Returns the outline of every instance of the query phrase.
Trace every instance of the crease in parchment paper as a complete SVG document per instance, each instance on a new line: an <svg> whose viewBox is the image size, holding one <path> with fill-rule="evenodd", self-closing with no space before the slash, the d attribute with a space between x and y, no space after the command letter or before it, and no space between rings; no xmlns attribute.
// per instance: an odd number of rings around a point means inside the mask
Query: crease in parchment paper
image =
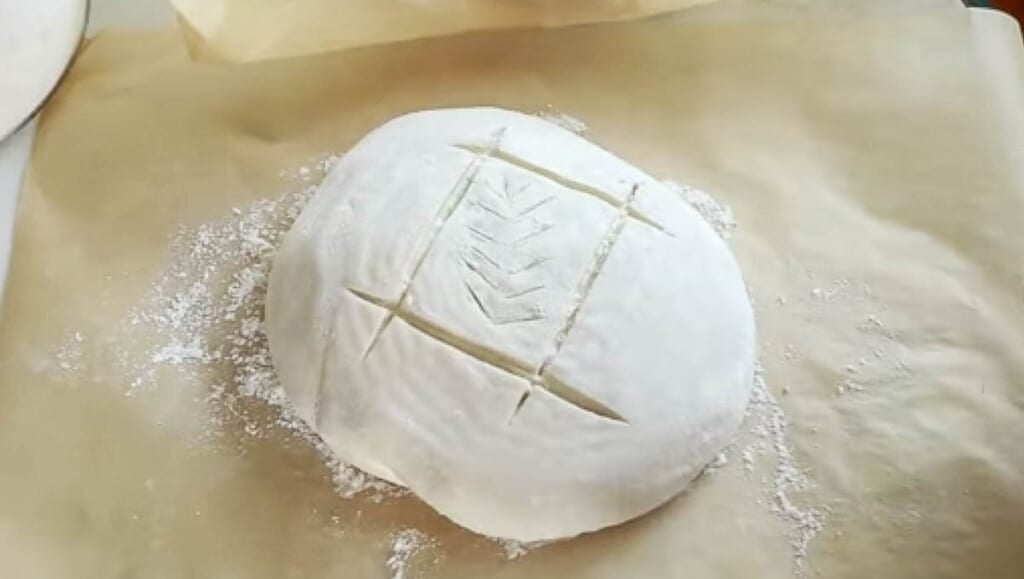
<svg viewBox="0 0 1024 579"><path fill-rule="evenodd" d="M192 54L199 58L244 62L315 54L374 44L449 35L479 30L540 27L547 28L636 19L675 11L715 0L349 0L342 2L331 0L172 0Z"/></svg>

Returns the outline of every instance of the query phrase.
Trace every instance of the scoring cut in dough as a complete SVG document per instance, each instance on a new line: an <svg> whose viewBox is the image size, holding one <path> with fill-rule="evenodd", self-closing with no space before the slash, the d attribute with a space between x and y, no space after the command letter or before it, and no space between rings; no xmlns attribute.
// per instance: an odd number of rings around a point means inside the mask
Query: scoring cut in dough
<svg viewBox="0 0 1024 579"><path fill-rule="evenodd" d="M289 400L341 459L408 488L456 523L486 535L528 541L564 538L623 522L657 507L675 495L717 454L739 427L750 393L755 352L754 323L741 274L727 246L683 200L635 167L564 129L528 115L492 108L423 111L394 119L366 136L335 167L285 238L271 273L266 317L271 351Z"/></svg>

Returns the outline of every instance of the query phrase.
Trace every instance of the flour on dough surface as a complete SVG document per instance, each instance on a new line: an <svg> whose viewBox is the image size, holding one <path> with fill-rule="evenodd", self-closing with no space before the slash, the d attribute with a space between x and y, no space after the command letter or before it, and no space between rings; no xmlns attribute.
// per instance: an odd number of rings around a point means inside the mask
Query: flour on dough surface
<svg viewBox="0 0 1024 579"><path fill-rule="evenodd" d="M420 112L398 118L373 131L338 162L284 240L271 272L267 312L271 351L285 391L296 410L341 458L382 478L405 485L437 510L464 526L484 534L525 541L557 539L619 523L649 511L678 493L721 449L739 426L750 392L754 359L754 323L739 269L725 243L680 196L640 170L556 125L520 113L483 108Z"/></svg>

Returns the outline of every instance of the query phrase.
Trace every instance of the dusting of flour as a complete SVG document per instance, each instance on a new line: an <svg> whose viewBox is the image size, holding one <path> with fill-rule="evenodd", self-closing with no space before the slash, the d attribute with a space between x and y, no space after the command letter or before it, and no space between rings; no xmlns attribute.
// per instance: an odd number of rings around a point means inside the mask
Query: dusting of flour
<svg viewBox="0 0 1024 579"><path fill-rule="evenodd" d="M414 563L435 547L435 542L423 532L416 529L409 528L398 531L391 536L390 549L385 564L390 574L390 579L414 579ZM436 556L432 563L438 562Z"/></svg>
<svg viewBox="0 0 1024 579"><path fill-rule="evenodd" d="M549 105L542 111L535 115L545 120L571 132L579 136L585 136L588 131L587 125L579 119L568 114L556 111Z"/></svg>
<svg viewBox="0 0 1024 579"><path fill-rule="evenodd" d="M736 227L736 223L731 207L719 203L707 193L699 189L677 183L667 179L662 184L679 195L709 223L719 236L726 240L730 239L733 231Z"/></svg>
<svg viewBox="0 0 1024 579"><path fill-rule="evenodd" d="M123 395L136 397L156 388L168 371L176 374L176 380L192 380L201 386L209 412L209 431L214 437L226 416L242 422L245 435L258 438L283 429L314 447L330 469L337 494L346 498L357 496L379 501L405 492L341 462L291 409L274 372L262 323L267 282L274 251L322 177L340 157L332 154L282 176L295 184L296 191L235 208L221 220L180 228L169 243L169 264L123 324L122 339L147 346L122 355L118 363L133 378ZM753 477L756 469L773 473L763 480L760 502L788 528L797 574L804 574L808 548L824 525L827 508L800 505L801 492L812 486L787 442L785 414L758 368L744 430L735 442L706 468L706 475L735 466L746 476ZM413 528L393 534L386 566L392 579L412 579L410 563L427 547L437 547L427 535ZM732 211L700 190L665 181L702 216L726 240L737 227ZM76 371L84 336L72 331L56 356L61 372ZM520 558L541 545L494 539L509 559ZM539 115L580 134L587 127L574 118L548 111ZM264 413L246 414L244 401L258 401L273 410L270 420ZM877 326L870 318L864 323L869 329Z"/></svg>
<svg viewBox="0 0 1024 579"><path fill-rule="evenodd" d="M796 496L811 487L811 482L796 460L787 439L787 419L780 404L765 382L763 369L758 365L755 372L751 401L747 411L745 440L742 446L741 456L744 469L749 474L753 474L757 461L766 460L770 465L773 460L772 475L766 482L760 502L786 526L798 576L806 573L806 561L810 544L823 529L828 511L827 507L802 506Z"/></svg>
<svg viewBox="0 0 1024 579"><path fill-rule="evenodd" d="M785 525L791 544L795 570L798 575L805 574L809 546L823 529L828 511L827 507L802 506L796 496L812 486L810 480L797 462L787 438L787 420L781 405L766 383L763 367L756 367L750 405L747 409L744 429L734 444L715 458L705 469L705 474L713 475L730 464L730 455L738 449L744 470L749 476L753 476L757 466L763 461L772 471L772 476L763 481L763 495L758 501ZM676 192L694 208L724 240L729 240L737 224L731 208L718 202L704 191L670 181L663 181L664 185Z"/></svg>
<svg viewBox="0 0 1024 579"><path fill-rule="evenodd" d="M209 385L205 401L209 409L209 434L214 437L226 416L241 421L245 435L260 439L282 429L315 447L330 470L336 491L345 498L361 495L376 501L405 492L340 461L321 440L290 408L274 371L263 324L265 296L272 257L276 247L315 189L311 183L331 168L339 157L331 156L284 176L299 184L298 190L271 200L261 200L232 210L226 218L196 226L182 226L169 243L170 263L139 305L133 308L123 328L124 339L152 345L139 353L123 354L120 361L123 370L134 377L124 394L130 397L156 388L162 376L171 370L179 381L192 379ZM248 399L262 402L275 410L269 420L263 412L248 412L240 402Z"/></svg>

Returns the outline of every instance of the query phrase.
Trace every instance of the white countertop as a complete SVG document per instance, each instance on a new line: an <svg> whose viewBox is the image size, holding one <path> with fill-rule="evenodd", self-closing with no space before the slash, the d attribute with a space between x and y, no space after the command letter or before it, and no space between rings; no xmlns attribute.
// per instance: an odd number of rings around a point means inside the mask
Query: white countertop
<svg viewBox="0 0 1024 579"><path fill-rule="evenodd" d="M33 121L0 143L0 299L2 299L4 282L11 252L11 245L18 198L24 172L27 166L34 136L36 123Z"/></svg>

